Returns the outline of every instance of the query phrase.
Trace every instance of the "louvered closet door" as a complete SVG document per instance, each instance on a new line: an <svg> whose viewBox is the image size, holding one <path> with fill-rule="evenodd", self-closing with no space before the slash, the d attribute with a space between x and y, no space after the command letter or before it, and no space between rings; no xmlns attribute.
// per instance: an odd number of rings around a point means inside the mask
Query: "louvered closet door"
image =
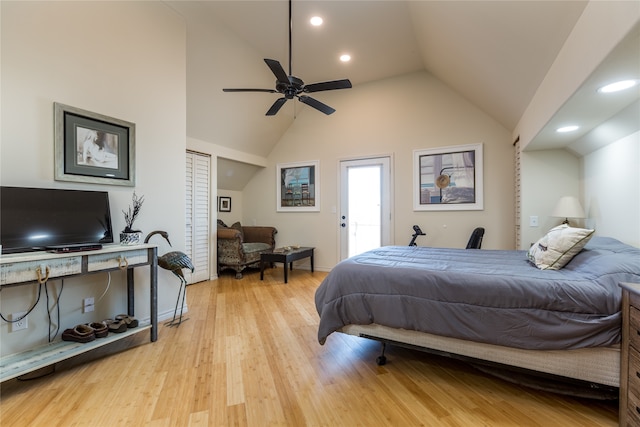
<svg viewBox="0 0 640 427"><path fill-rule="evenodd" d="M195 269L188 283L194 283L210 279L210 241L209 237L210 217L210 156L187 151L186 160L186 252L192 261Z"/></svg>

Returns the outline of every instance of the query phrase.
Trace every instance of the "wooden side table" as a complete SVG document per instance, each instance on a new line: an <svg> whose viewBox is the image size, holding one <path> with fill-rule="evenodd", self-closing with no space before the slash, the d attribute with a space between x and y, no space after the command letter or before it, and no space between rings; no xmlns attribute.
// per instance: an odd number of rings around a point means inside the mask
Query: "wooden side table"
<svg viewBox="0 0 640 427"><path fill-rule="evenodd" d="M293 261L299 260L305 258L310 257L311 272L314 272L314 247L300 247L300 248L282 251L277 250L261 254L260 265L260 279L263 280L264 274L264 267L265 263L284 263L284 283L288 283L288 268L293 271Z"/></svg>
<svg viewBox="0 0 640 427"><path fill-rule="evenodd" d="M640 284L628 283L620 283L622 290L622 333L621 356L620 397L619 416L620 426L640 426Z"/></svg>

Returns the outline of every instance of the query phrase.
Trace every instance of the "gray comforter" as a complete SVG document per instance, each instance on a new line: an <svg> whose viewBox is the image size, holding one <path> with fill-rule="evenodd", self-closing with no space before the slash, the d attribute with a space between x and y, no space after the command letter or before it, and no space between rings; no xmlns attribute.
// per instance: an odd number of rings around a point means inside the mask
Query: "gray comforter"
<svg viewBox="0 0 640 427"><path fill-rule="evenodd" d="M621 297L619 282L640 282L640 250L624 244L614 239L596 236L561 271L539 270L527 260L526 251L476 250L397 246L379 248L340 262L329 274L316 291L315 301L320 320L318 339L322 345L329 334L348 324L377 324L469 340L525 349L566 349L612 345L620 341Z"/></svg>

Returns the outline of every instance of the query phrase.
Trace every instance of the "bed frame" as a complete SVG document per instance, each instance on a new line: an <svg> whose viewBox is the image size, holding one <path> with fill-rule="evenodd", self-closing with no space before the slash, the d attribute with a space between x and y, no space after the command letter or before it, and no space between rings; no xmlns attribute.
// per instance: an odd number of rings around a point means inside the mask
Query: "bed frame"
<svg viewBox="0 0 640 427"><path fill-rule="evenodd" d="M513 374L505 374L504 369L496 371L495 368L505 368L509 371L529 374L534 373L536 378L552 379L552 386L534 385L529 381L520 379L516 382L542 389L585 397L616 398L620 382L620 350L619 346L565 350L528 350L475 342L404 329L396 329L376 324L368 325L346 325L339 332L379 341L383 344L382 353L376 360L379 365L386 364L385 348L387 344L391 344L454 358L487 368L487 372L492 373L506 380L514 379ZM585 393L577 390L586 388L594 393ZM559 384L576 386L567 389Z"/></svg>

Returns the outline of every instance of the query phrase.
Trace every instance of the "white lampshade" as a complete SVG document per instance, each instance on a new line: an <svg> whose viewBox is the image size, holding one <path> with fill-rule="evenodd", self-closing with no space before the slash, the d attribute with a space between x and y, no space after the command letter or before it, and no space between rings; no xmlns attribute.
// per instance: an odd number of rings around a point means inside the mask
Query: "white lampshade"
<svg viewBox="0 0 640 427"><path fill-rule="evenodd" d="M580 203L576 197L570 196L562 196L552 212L551 216L556 217L561 217L566 219L571 218L585 218L586 216L584 211Z"/></svg>

